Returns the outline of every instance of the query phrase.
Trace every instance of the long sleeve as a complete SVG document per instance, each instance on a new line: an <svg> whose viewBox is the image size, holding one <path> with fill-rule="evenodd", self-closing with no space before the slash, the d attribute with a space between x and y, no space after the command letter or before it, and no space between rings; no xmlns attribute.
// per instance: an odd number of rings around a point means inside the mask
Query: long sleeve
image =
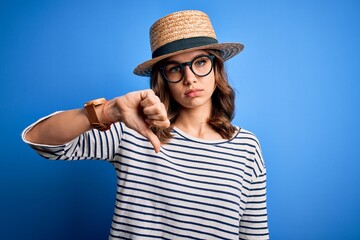
<svg viewBox="0 0 360 240"><path fill-rule="evenodd" d="M266 173L263 173L256 178L251 184L251 188L249 190L249 195L247 201L246 208L243 214L240 224L239 235L240 239L269 239L269 235L267 217L266 194Z"/></svg>
<svg viewBox="0 0 360 240"><path fill-rule="evenodd" d="M253 239L262 240L269 239L268 220L267 214L266 191L266 170L265 165L263 160L259 143L255 137L255 149L253 173L253 178L249 186L246 207L244 211L240 222L239 235L239 239Z"/></svg>
<svg viewBox="0 0 360 240"><path fill-rule="evenodd" d="M117 123L112 125L110 130L106 131L99 131L95 129L88 131L69 142L65 144L61 145L53 145L39 144L30 142L25 138L26 134L33 126L56 113L54 113L41 119L27 127L22 133L22 137L23 141L31 147L40 155L45 158L53 160L80 160L95 159L110 160L114 158L115 151L118 147L120 140L122 132L121 124Z"/></svg>

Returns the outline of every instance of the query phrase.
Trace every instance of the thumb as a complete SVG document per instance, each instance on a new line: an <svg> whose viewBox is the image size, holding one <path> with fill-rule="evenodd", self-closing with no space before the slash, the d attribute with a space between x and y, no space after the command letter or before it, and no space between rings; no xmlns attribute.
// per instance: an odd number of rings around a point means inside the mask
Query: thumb
<svg viewBox="0 0 360 240"><path fill-rule="evenodd" d="M141 135L148 139L153 146L156 153L160 152L160 148L161 144L160 141L156 135L148 128L145 129L141 131L140 132Z"/></svg>

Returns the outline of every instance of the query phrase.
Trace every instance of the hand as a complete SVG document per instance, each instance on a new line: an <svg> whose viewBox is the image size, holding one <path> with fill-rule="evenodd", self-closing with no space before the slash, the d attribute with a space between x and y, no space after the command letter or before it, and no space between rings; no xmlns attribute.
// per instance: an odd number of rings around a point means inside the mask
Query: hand
<svg viewBox="0 0 360 240"><path fill-rule="evenodd" d="M159 152L161 143L157 136L150 130L150 126L155 126L161 128L166 128L170 126L170 122L167 117L167 112L164 105L152 90L144 90L129 93L116 99L116 104L119 109L121 117L121 121L128 127L136 131L142 135L150 141L154 148L155 152Z"/></svg>

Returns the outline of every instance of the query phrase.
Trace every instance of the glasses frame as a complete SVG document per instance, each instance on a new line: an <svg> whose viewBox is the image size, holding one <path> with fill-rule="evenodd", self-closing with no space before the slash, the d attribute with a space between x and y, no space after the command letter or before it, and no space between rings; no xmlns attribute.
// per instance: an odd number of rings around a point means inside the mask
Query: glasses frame
<svg viewBox="0 0 360 240"><path fill-rule="evenodd" d="M213 55L209 54L210 55L204 54L196 57L191 61L180 63L176 61L172 61L166 62L163 66L159 68L162 78L166 81L170 83L177 83L183 80L184 76L185 76L185 67L188 66L194 75L198 77L204 77L210 74L212 71L214 67L214 59L217 58ZM192 67L194 61L202 57L207 57L211 62L211 67L208 73L207 73L203 75L199 75L196 73L194 71ZM173 63L178 64L180 65L182 71L182 75L180 79L177 81L169 81L166 76L164 72L167 65L170 64L175 64Z"/></svg>

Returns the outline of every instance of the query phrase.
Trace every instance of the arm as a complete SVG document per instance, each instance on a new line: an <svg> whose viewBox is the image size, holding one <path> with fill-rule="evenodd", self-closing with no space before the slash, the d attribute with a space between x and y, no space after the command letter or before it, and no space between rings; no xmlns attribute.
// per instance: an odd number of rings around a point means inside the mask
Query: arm
<svg viewBox="0 0 360 240"><path fill-rule="evenodd" d="M149 128L150 125L167 128L170 125L165 107L160 101L158 97L154 94L152 90L146 90L142 91L132 92L125 95L108 101L103 110L102 106L96 107L96 112L100 121L104 123L109 123L102 113L102 109L111 122L123 122L129 127L135 130L148 139L153 145L157 153L160 148L160 144L159 140ZM85 109L76 109L59 113L52 116L37 124L25 134L25 138L30 142L41 144L54 145L64 144L72 140L82 134L92 129Z"/></svg>
<svg viewBox="0 0 360 240"><path fill-rule="evenodd" d="M247 192L246 206L242 215L240 223L239 234L239 239L250 239L265 240L269 239L268 219L267 212L266 179L267 181L266 169L265 164L263 160L262 154L259 142L255 135L252 135L254 147L253 175L248 187Z"/></svg>
<svg viewBox="0 0 360 240"><path fill-rule="evenodd" d="M240 239L253 239L262 240L269 239L268 220L267 216L266 195L266 173L264 172L251 182L246 205L246 209L245 209L240 222L240 226L239 235Z"/></svg>
<svg viewBox="0 0 360 240"><path fill-rule="evenodd" d="M86 110L84 109L76 109L58 113L42 121L37 124L27 132L25 136L28 141L34 143L50 145L59 145L64 144L72 140L81 134L87 131L92 129L88 120Z"/></svg>

